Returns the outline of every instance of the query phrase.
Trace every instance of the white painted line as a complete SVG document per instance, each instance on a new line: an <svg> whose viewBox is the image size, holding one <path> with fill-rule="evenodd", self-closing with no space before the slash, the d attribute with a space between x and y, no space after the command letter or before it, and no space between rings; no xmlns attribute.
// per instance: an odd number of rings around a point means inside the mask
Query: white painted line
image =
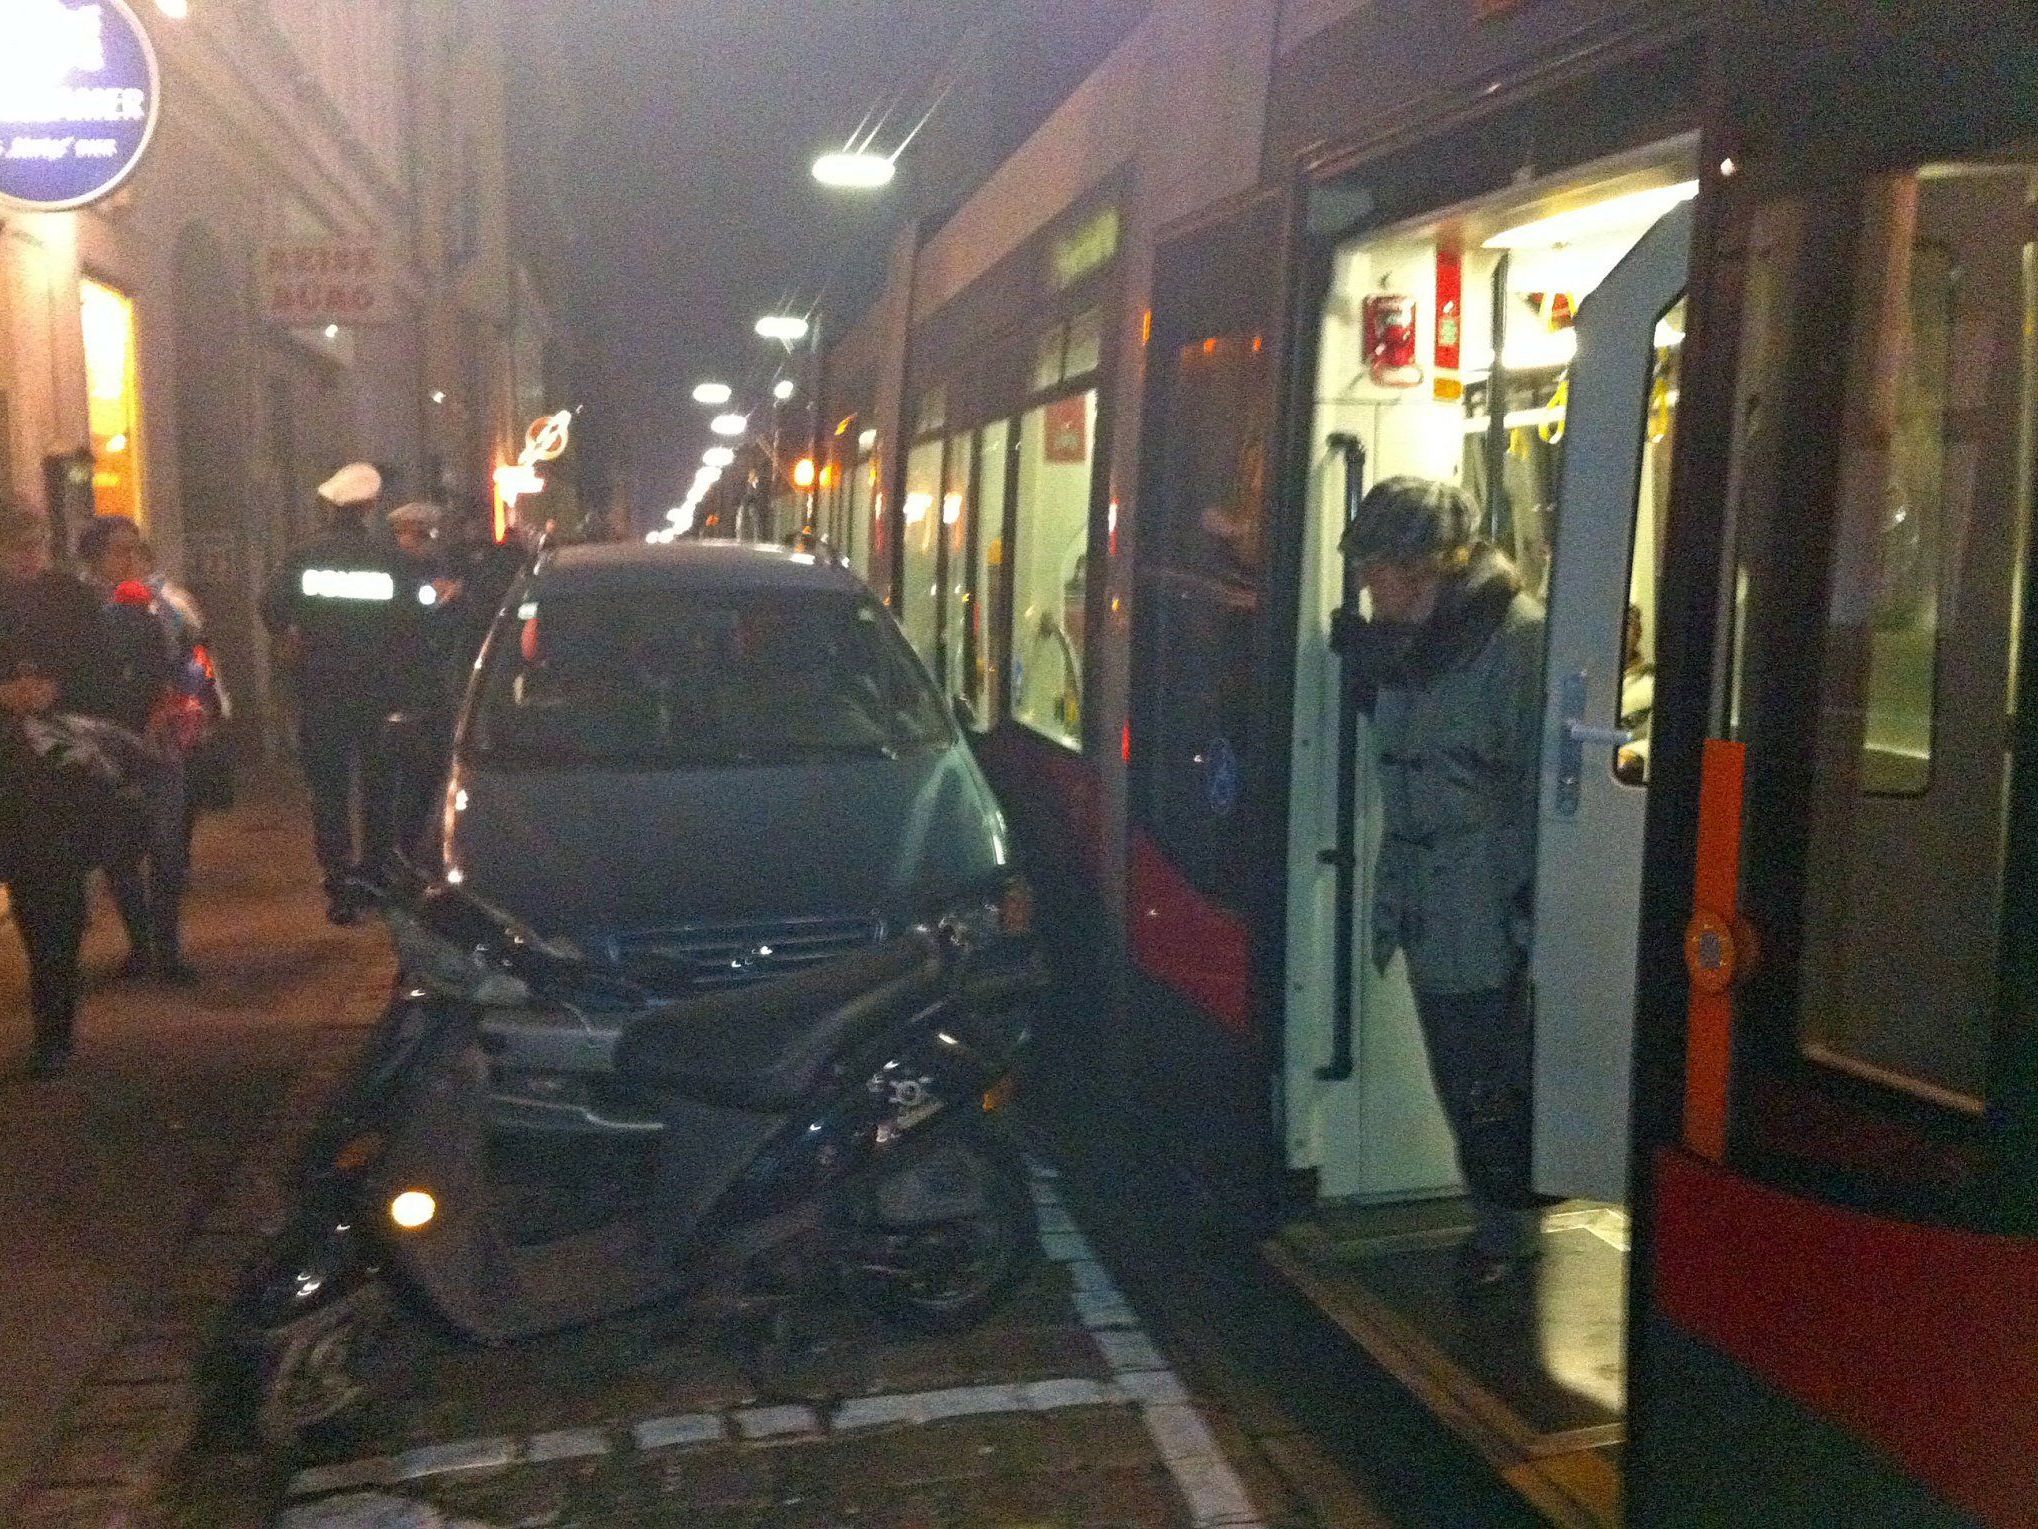
<svg viewBox="0 0 2038 1529"><path fill-rule="evenodd" d="M744 1438L754 1440L820 1432L820 1424L813 1409L805 1404L786 1404L744 1409L733 1413L734 1419Z"/></svg>
<svg viewBox="0 0 2038 1529"><path fill-rule="evenodd" d="M1114 1373L1133 1371L1166 1371L1171 1367L1145 1333L1136 1329L1129 1331L1096 1331L1093 1336Z"/></svg>
<svg viewBox="0 0 2038 1529"><path fill-rule="evenodd" d="M1037 1207L1037 1219L1039 1230L1044 1234L1062 1235L1067 1234L1078 1234L1078 1230L1066 1211L1058 1201L1050 1205Z"/></svg>
<svg viewBox="0 0 2038 1529"><path fill-rule="evenodd" d="M1017 1388L1024 1394L1030 1411L1046 1411L1067 1407L1113 1404L1124 1400L1102 1382L1087 1378L1069 1378L1025 1383Z"/></svg>
<svg viewBox="0 0 2038 1529"><path fill-rule="evenodd" d="M1091 1259L1065 1262L1078 1314L1116 1376L1112 1390L1139 1405L1143 1423L1188 1506L1196 1529L1266 1529L1242 1483L1176 1374L1149 1339L1102 1262ZM1059 1175L1035 1162L1035 1198L1043 1209L1061 1202L1040 1180ZM1052 1260L1056 1238L1070 1234L1043 1230L1043 1246ZM1069 1232L1081 1236L1072 1217Z"/></svg>
<svg viewBox="0 0 2038 1529"><path fill-rule="evenodd" d="M287 1496L305 1496L372 1486L389 1485L394 1479L394 1462L386 1457L372 1457L352 1462L306 1469L293 1476L287 1488Z"/></svg>
<svg viewBox="0 0 2038 1529"><path fill-rule="evenodd" d="M605 1455L612 1451L608 1435L600 1429L587 1428L555 1431L534 1436L527 1443L524 1459L531 1463L544 1463Z"/></svg>
<svg viewBox="0 0 2038 1529"><path fill-rule="evenodd" d="M632 1435L638 1449L647 1450L720 1441L726 1436L726 1426L720 1414L697 1413L644 1420L634 1425Z"/></svg>
<svg viewBox="0 0 2038 1529"><path fill-rule="evenodd" d="M402 1482L467 1471L493 1469L509 1465L518 1458L517 1444L508 1437L418 1447L394 1456L392 1482Z"/></svg>
<svg viewBox="0 0 2038 1529"><path fill-rule="evenodd" d="M1051 1233L1043 1232L1041 1241L1047 1257L1051 1261L1061 1263L1094 1262L1095 1252L1085 1237L1076 1232Z"/></svg>

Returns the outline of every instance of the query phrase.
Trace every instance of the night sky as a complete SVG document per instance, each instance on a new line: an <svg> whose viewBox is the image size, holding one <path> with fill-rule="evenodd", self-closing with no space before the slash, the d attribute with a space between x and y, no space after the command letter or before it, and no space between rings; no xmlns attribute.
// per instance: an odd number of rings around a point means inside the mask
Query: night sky
<svg viewBox="0 0 2038 1529"><path fill-rule="evenodd" d="M588 415L583 483L595 492L610 477L626 483L641 531L682 496L710 436L691 388L711 376L749 390L753 419L786 352L751 333L756 316L788 307L803 312L825 288L829 310L857 312L877 281L884 250L903 219L948 207L1027 134L1122 36L1149 0L583 0L568 62L582 86L567 182L577 229L575 302ZM931 106L935 112L886 192L844 195L814 184L808 170L815 154L842 144L869 113L891 111L874 147L890 151Z"/></svg>

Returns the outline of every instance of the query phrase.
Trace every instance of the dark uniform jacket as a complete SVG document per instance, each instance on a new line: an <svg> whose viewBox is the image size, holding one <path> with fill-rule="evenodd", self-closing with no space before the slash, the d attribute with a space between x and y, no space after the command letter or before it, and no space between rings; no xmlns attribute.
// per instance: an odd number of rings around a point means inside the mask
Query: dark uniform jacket
<svg viewBox="0 0 2038 1529"><path fill-rule="evenodd" d="M395 547L361 526L338 526L290 555L272 578L261 604L262 619L273 638L295 631L300 641L296 673L300 705L307 709L365 709L390 706L397 692L391 661L400 626L417 607L415 589L404 590Z"/></svg>

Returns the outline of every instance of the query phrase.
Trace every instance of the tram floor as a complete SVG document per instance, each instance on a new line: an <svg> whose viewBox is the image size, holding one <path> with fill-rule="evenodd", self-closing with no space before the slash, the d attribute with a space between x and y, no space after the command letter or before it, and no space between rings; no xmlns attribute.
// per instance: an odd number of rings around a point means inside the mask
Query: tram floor
<svg viewBox="0 0 2038 1529"><path fill-rule="evenodd" d="M1464 1201L1443 1200L1377 1207L1329 1206L1284 1227L1267 1247L1269 1259L1294 1285L1528 1495L1611 1503L1623 1429L1626 1218L1615 1208L1576 1202L1556 1207L1544 1217L1543 1256L1513 1280L1474 1293L1455 1277L1455 1246L1470 1226Z"/></svg>

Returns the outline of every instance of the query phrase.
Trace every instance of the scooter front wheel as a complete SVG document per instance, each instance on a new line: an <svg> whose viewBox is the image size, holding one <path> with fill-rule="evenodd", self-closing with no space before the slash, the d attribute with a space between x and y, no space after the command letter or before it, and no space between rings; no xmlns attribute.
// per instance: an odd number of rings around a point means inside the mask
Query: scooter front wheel
<svg viewBox="0 0 2038 1529"><path fill-rule="evenodd" d="M253 1410L256 1430L264 1444L281 1450L351 1420L373 1401L387 1398L395 1389L395 1306L389 1291L373 1281L292 1324L262 1333L255 1357Z"/></svg>
<svg viewBox="0 0 2038 1529"><path fill-rule="evenodd" d="M901 1328L920 1333L956 1332L977 1324L1002 1305L1035 1268L1041 1257L1036 1218L1022 1163L1008 1148L974 1131L941 1142L904 1160L878 1181L860 1210L845 1272L855 1293L882 1317Z"/></svg>

